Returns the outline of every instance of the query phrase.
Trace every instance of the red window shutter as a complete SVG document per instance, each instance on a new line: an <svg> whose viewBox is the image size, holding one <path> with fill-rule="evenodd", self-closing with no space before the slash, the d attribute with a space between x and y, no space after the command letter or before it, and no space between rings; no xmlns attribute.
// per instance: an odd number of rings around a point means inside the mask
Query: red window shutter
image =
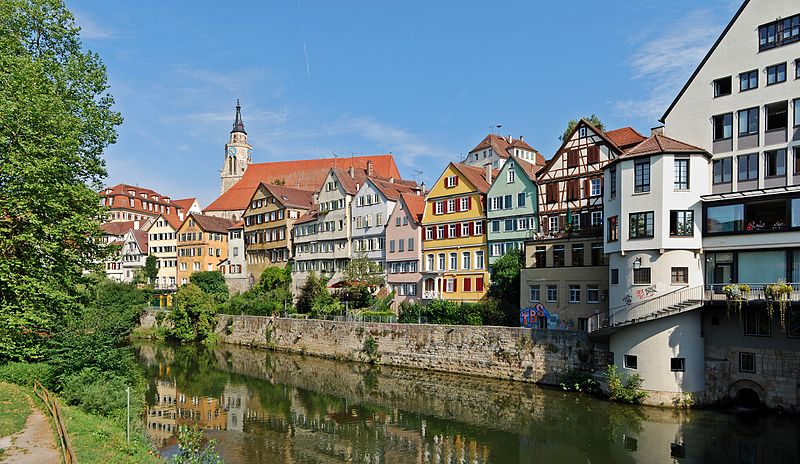
<svg viewBox="0 0 800 464"><path fill-rule="evenodd" d="M455 178L455 184L453 185L458 186L459 184L459 178L457 175Z"/></svg>
<svg viewBox="0 0 800 464"><path fill-rule="evenodd" d="M458 290L458 280L459 279L455 278L453 280L453 292L457 292Z"/></svg>
<svg viewBox="0 0 800 464"><path fill-rule="evenodd" d="M588 199L591 195L591 181L590 179L586 179L584 183L584 197Z"/></svg>
<svg viewBox="0 0 800 464"><path fill-rule="evenodd" d="M456 230L455 237L460 237L462 236L461 231L461 224L459 223L457 224L456 225Z"/></svg>
<svg viewBox="0 0 800 464"><path fill-rule="evenodd" d="M471 278L465 278L464 281L464 291L467 292L471 291Z"/></svg>
<svg viewBox="0 0 800 464"><path fill-rule="evenodd" d="M468 205L468 209L469 211L472 207L472 198L470 197L468 197L468 202L467 207Z"/></svg>
<svg viewBox="0 0 800 464"><path fill-rule="evenodd" d="M542 233L547 234L549 233L549 217L545 217L541 222Z"/></svg>
<svg viewBox="0 0 800 464"><path fill-rule="evenodd" d="M566 218L565 216L559 216L559 226L560 230L563 230L565 226Z"/></svg>
<svg viewBox="0 0 800 464"><path fill-rule="evenodd" d="M477 277L476 280L475 291L480 292L484 291L483 290L484 285L484 281L483 277Z"/></svg>
<svg viewBox="0 0 800 464"><path fill-rule="evenodd" d="M446 225L444 227L444 237L445 239L450 238L449 231L449 227L450 226Z"/></svg>
<svg viewBox="0 0 800 464"><path fill-rule="evenodd" d="M469 224L469 235L471 236L475 234L474 230L475 230L473 221L472 223L471 221Z"/></svg>
<svg viewBox="0 0 800 464"><path fill-rule="evenodd" d="M604 177L600 177L600 189L601 197L604 191Z"/></svg>

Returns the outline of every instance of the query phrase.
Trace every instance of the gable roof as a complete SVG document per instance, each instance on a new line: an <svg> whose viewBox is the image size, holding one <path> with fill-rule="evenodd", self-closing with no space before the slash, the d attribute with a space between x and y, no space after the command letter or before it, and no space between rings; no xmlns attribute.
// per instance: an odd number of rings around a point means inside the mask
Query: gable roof
<svg viewBox="0 0 800 464"><path fill-rule="evenodd" d="M147 254L149 250L148 249L148 234L144 230L134 229L130 231L139 248L142 253Z"/></svg>
<svg viewBox="0 0 800 464"><path fill-rule="evenodd" d="M481 193L487 193L491 185L485 178L486 173L486 169L482 167L469 166L458 163L453 163L449 163L457 170ZM493 181L497 177L500 171L493 169L491 175Z"/></svg>
<svg viewBox="0 0 800 464"><path fill-rule="evenodd" d="M130 230L134 229L136 221L119 221L115 222L109 222L101 224L101 229L104 234L119 236L126 234Z"/></svg>
<svg viewBox="0 0 800 464"><path fill-rule="evenodd" d="M321 188L331 168L337 168L345 170L351 167L365 171L371 160L373 174L387 178L400 178L400 174L392 155L361 156L345 158L327 158L259 163L249 165L241 179L228 190L205 208L205 211L228 211L245 210L255 190L260 183L272 184L274 180L282 180L287 187L315 192Z"/></svg>
<svg viewBox="0 0 800 464"><path fill-rule="evenodd" d="M661 123L665 123L666 118L694 80L702 68L717 48L723 39L727 34L733 25L750 2L750 0L745 0L742 4L715 42L701 61L665 112L659 120Z"/></svg>
<svg viewBox="0 0 800 464"><path fill-rule="evenodd" d="M527 160L521 159L517 157L512 157L522 169L523 171L530 180L535 182L536 174L539 170L543 169L544 166L534 164Z"/></svg>
<svg viewBox="0 0 800 464"><path fill-rule="evenodd" d="M182 199L172 200L172 203L176 204L186 212L190 211L189 210L197 199L194 197L189 197L191 198L186 198Z"/></svg>
<svg viewBox="0 0 800 464"><path fill-rule="evenodd" d="M238 229L243 229L244 225L244 221L240 221L234 223L229 227L228 228L229 230Z"/></svg>
<svg viewBox="0 0 800 464"><path fill-rule="evenodd" d="M547 162L541 154L522 139L515 139L510 136L507 140L505 137L495 134L489 134L477 145L468 153L490 148L501 158L507 158L513 154L513 148L518 148L534 152L535 156L536 164L543 165Z"/></svg>
<svg viewBox="0 0 800 464"><path fill-rule="evenodd" d="M397 201L403 193L413 193L415 189L412 186L405 183L401 184L387 180L369 177L366 179L372 184L389 200L393 201Z"/></svg>
<svg viewBox="0 0 800 464"><path fill-rule="evenodd" d="M182 223L182 221L177 217L170 215L168 215L161 213L158 218L162 218L168 222L171 227L177 231L180 227Z"/></svg>
<svg viewBox="0 0 800 464"><path fill-rule="evenodd" d="M400 199L406 206L408 212L412 219L418 224L420 224L422 220L426 204L426 200L424 196L410 193L401 193Z"/></svg>
<svg viewBox="0 0 800 464"><path fill-rule="evenodd" d="M605 135L615 143L618 147L624 151L633 147L645 140L646 137L631 127L624 127L614 130L606 131Z"/></svg>
<svg viewBox="0 0 800 464"><path fill-rule="evenodd" d="M613 160L609 162L607 166L611 165L617 162L629 159L665 153L701 154L710 159L711 155L706 150L677 140L666 136L662 134L655 134Z"/></svg>
<svg viewBox="0 0 800 464"><path fill-rule="evenodd" d="M623 153L623 151L613 140L608 137L604 131L596 127L584 118L581 118L571 131L564 139L561 145L554 155L537 173L537 177L547 172L550 168L557 160L559 156L564 150L566 146L571 140L580 127L586 126L596 134L612 148L616 151L618 155Z"/></svg>
<svg viewBox="0 0 800 464"><path fill-rule="evenodd" d="M301 216L295 221L294 225L310 222L312 222L317 219L319 213L318 206L316 206Z"/></svg>
<svg viewBox="0 0 800 464"><path fill-rule="evenodd" d="M234 224L234 221L224 218L202 214L192 213L186 219L193 218L202 229L207 232L226 233L229 228Z"/></svg>
<svg viewBox="0 0 800 464"><path fill-rule="evenodd" d="M265 188L268 192L282 204L287 207L291 207L308 210L313 206L314 192L297 189L271 184L267 184L262 182L261 186Z"/></svg>

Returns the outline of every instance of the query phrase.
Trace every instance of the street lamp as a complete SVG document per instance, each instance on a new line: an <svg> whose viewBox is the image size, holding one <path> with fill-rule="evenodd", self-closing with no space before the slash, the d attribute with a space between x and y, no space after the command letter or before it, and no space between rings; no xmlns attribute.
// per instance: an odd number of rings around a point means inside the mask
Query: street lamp
<svg viewBox="0 0 800 464"><path fill-rule="evenodd" d="M640 269L641 265L641 257L637 257L633 262L633 269L636 270Z"/></svg>

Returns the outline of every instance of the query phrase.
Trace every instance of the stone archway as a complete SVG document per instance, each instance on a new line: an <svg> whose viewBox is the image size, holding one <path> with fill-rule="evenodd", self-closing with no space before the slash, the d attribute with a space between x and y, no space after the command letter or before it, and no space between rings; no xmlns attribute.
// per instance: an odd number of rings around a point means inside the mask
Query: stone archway
<svg viewBox="0 0 800 464"><path fill-rule="evenodd" d="M766 404L767 398L765 389L759 384L751 380L744 379L735 382L729 386L729 397L735 402L747 407L757 407L760 405Z"/></svg>

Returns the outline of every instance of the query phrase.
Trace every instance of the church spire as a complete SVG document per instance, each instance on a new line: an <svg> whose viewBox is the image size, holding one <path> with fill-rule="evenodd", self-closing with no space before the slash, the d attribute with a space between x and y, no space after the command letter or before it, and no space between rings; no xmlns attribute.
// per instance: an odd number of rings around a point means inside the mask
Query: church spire
<svg viewBox="0 0 800 464"><path fill-rule="evenodd" d="M241 107L238 99L237 98L236 112L235 119L231 133L238 132L242 133L247 134L244 128L241 115Z"/></svg>

